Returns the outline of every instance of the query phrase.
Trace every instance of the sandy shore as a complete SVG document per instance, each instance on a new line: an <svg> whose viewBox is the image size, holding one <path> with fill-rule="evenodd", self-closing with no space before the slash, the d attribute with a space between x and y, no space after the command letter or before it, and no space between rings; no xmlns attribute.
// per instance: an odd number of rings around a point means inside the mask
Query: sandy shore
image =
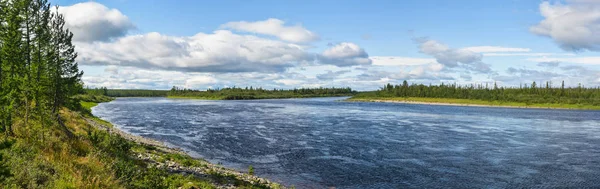
<svg viewBox="0 0 600 189"><path fill-rule="evenodd" d="M506 108L510 108L531 109L552 109L573 110L578 110L580 109L572 108L565 108L549 107L527 106L519 106L497 105L492 105L472 104L450 103L428 102L415 101L405 100L388 100L366 99L347 99L347 101L362 102L369 102L390 103L415 104L428 105L450 106L458 106L479 107L485 107ZM586 109L581 109L584 110Z"/></svg>

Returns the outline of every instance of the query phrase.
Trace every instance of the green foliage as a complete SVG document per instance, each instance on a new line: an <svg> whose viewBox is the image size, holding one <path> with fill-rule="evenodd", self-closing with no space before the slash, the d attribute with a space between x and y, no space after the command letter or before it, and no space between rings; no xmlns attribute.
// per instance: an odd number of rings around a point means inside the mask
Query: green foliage
<svg viewBox="0 0 600 189"><path fill-rule="evenodd" d="M81 94L71 97L77 101L82 102L80 101L89 102L100 103L105 102L109 102L113 100L114 100L114 98L102 95L101 95L82 94Z"/></svg>
<svg viewBox="0 0 600 189"><path fill-rule="evenodd" d="M367 98L391 98L395 97L410 98L428 98L451 99L463 99L505 103L522 103L524 106L549 104L548 106L553 107L553 104L575 105L583 107L593 107L600 106L600 88L586 88L581 86L574 88L565 88L563 83L560 88L554 87L548 82L541 88L534 82L530 85L525 85L517 88L503 87L498 87L495 83L493 87L485 85L472 85L462 86L454 84L448 85L443 84L439 85L428 85L416 84L408 85L408 81L404 81L402 85L396 85L388 84L379 90L375 91L359 93L353 97L354 99Z"/></svg>
<svg viewBox="0 0 600 189"><path fill-rule="evenodd" d="M248 168L248 174L250 175L254 175L254 169L252 165L251 164Z"/></svg>
<svg viewBox="0 0 600 189"><path fill-rule="evenodd" d="M83 73L78 69L76 48L72 43L73 35L65 26L65 18L56 10L52 10L47 0L0 0L0 130L4 136L0 140L0 188L179 188L214 188L210 182L201 178L172 173L164 169L154 167L148 162L137 159L132 149L138 148L139 145L106 131L97 129L88 123L88 119L99 120L91 115L90 108L98 103L112 100L109 96L165 96L168 91L132 90L107 90L101 94L85 93L81 79ZM185 165L200 165L189 157L174 155L167 155ZM84 112L83 116L71 110Z"/></svg>
<svg viewBox="0 0 600 189"><path fill-rule="evenodd" d="M165 90L155 90L133 89L108 89L105 87L101 87L103 88L95 88L93 89L89 88L85 89L85 93L91 95L98 95L112 97L166 97L169 91Z"/></svg>
<svg viewBox="0 0 600 189"><path fill-rule="evenodd" d="M8 178L12 176L9 169L8 168L5 164L4 158L2 153L0 153L0 183L1 183ZM13 145L14 141L8 140L2 140L4 141L0 142L0 151L9 148Z"/></svg>
<svg viewBox="0 0 600 189"><path fill-rule="evenodd" d="M247 87L245 88L237 88L209 89L205 91L178 88L174 86L168 93L168 97L183 98L196 98L203 99L226 100L239 100L262 99L291 98L323 97L342 96L351 96L357 93L350 88L310 88L292 89L288 90L280 89L267 90L260 88Z"/></svg>

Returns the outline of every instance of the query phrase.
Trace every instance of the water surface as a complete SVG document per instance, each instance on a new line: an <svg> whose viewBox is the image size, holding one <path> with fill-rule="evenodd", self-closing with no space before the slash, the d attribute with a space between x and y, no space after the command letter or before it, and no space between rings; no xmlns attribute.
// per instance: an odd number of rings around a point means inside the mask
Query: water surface
<svg viewBox="0 0 600 189"><path fill-rule="evenodd" d="M300 188L437 188L441 187L464 188L584 187L600 187L600 126L600 111L588 111L465 107L404 104L354 102L339 102L340 98L287 99L240 101L212 101L157 98L120 98L93 108L93 114L113 123L119 128L131 133L160 140L189 151L192 155L242 171L252 164L257 175Z"/></svg>

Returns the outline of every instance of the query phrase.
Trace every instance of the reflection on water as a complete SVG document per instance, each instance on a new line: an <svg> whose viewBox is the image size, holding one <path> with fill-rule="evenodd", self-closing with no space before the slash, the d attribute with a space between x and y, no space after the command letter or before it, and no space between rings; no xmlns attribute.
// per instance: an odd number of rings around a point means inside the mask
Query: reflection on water
<svg viewBox="0 0 600 189"><path fill-rule="evenodd" d="M600 173L600 112L555 110L466 107L399 104L344 102L337 101L344 98L329 98L233 101L177 100L161 98L121 98L112 102L101 104L93 109L94 114L113 123L127 132L157 139L190 151L193 155L243 171L252 164L257 175L300 188L321 188L325 187L350 188L435 188L443 186L457 188L588 187L600 187L598 180Z"/></svg>

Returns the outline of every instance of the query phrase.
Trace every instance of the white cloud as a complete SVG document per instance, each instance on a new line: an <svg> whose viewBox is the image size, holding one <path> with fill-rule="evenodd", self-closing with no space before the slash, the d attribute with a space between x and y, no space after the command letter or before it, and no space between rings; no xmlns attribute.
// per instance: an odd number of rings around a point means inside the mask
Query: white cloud
<svg viewBox="0 0 600 189"><path fill-rule="evenodd" d="M539 58L531 58L527 59L528 61L537 62L563 62L570 63L583 64L596 65L600 65L600 57L580 57L564 58L546 57L543 57Z"/></svg>
<svg viewBox="0 0 600 189"><path fill-rule="evenodd" d="M205 75L201 75L199 76L194 76L189 79L186 80L185 85L186 88L200 88L198 87L214 84L218 82L214 77Z"/></svg>
<svg viewBox="0 0 600 189"><path fill-rule="evenodd" d="M386 66L404 66L421 65L433 63L436 63L436 59L432 58L418 58L406 57L384 56L373 56L369 58L373 61L373 65Z"/></svg>
<svg viewBox="0 0 600 189"><path fill-rule="evenodd" d="M326 73L316 75L316 78L322 80L333 80L337 78L342 75L350 72L350 70L342 70L334 72L328 69Z"/></svg>
<svg viewBox="0 0 600 189"><path fill-rule="evenodd" d="M103 87L121 89L125 89L129 88L134 89L168 89L172 86L183 86L191 76L187 74L183 74L172 71L152 70L148 70L130 67L109 66L105 69L103 74L97 75L84 74L82 78L86 86L93 87Z"/></svg>
<svg viewBox="0 0 600 189"><path fill-rule="evenodd" d="M511 47L491 46L473 46L475 47L470 47L464 48L462 49L478 53L484 53L503 52L529 52L532 50L528 48L517 48Z"/></svg>
<svg viewBox="0 0 600 189"><path fill-rule="evenodd" d="M571 53L484 53L483 56L487 56L491 57L498 56L576 56L575 54Z"/></svg>
<svg viewBox="0 0 600 189"><path fill-rule="evenodd" d="M327 64L335 65L340 67L362 65L370 65L372 62L365 50L361 48L357 45L353 43L343 42L327 49L319 56L320 63Z"/></svg>
<svg viewBox="0 0 600 189"><path fill-rule="evenodd" d="M451 67L457 67L460 63L465 64L469 64L475 62L480 62L482 58L481 55L472 51L463 49L452 49L447 46L446 45L434 40L426 40L421 42L419 47L421 52L432 56L436 58L437 62L445 65Z"/></svg>
<svg viewBox="0 0 600 189"><path fill-rule="evenodd" d="M552 4L548 2L542 2L539 7L541 15L545 18L541 22L531 27L530 31L535 34L552 38L563 49L569 51L587 50L594 51L600 51L600 1L584 0L571 0L566 4Z"/></svg>
<svg viewBox="0 0 600 189"><path fill-rule="evenodd" d="M227 29L231 29L239 31L249 32L267 35L275 36L283 40L298 43L304 43L318 40L319 39L318 35L306 29L300 25L290 26L284 26L285 22L281 20L273 18L268 19L263 21L251 22L244 21L234 22L229 22L225 24L221 25L221 28Z"/></svg>
<svg viewBox="0 0 600 189"><path fill-rule="evenodd" d="M65 16L66 27L70 29L74 34L74 41L84 41L88 42L95 41L105 41L126 35L131 30L135 29L134 25L127 16L123 15L118 9L110 9L103 5L95 2L86 2L82 3L78 3L70 6L59 7L58 12Z"/></svg>
<svg viewBox="0 0 600 189"><path fill-rule="evenodd" d="M424 39L414 39L419 45L420 52L434 57L438 63L450 68L454 68L459 67L474 71L481 73L488 73L492 72L490 65L482 62L482 55L473 51L465 49L455 49L451 48L446 45L434 40Z"/></svg>
<svg viewBox="0 0 600 189"><path fill-rule="evenodd" d="M278 83L291 86L296 86L301 84L304 83L304 80L292 79L280 79L275 81L277 83Z"/></svg>
<svg viewBox="0 0 600 189"><path fill-rule="evenodd" d="M75 42L79 54L78 61L83 65L104 65L105 67L86 73L83 79L87 85L91 87L169 89L172 85L197 89L218 88L227 86L277 88L332 86L341 87L349 86L359 90L373 90L388 82L399 83L403 80L420 83L437 83L449 81L463 81L482 82L482 76L475 73L495 73L488 64L483 63L483 57L500 56L525 56L528 61L543 62L535 71L519 68L508 69L504 76L497 74L488 74L488 80L495 76L506 81L515 81L537 79L562 79L564 75L574 82L578 80L590 83L599 83L600 71L586 71L586 67L565 67L561 62L585 64L600 64L600 57L577 57L573 54L545 53L535 53L527 48L492 46L480 46L461 48L453 48L438 41L423 39L416 39L420 52L427 55L423 58L392 56L369 57L367 51L356 44L348 42L333 43L322 52L311 52L312 47L300 44L317 40L318 36L299 25L287 27L283 21L275 19L256 22L230 22L220 27L243 32L237 33L227 30L218 30L211 33L201 33L191 36L171 36L158 33L151 33L136 35L126 35L133 27L128 18L115 9L109 9L97 3L89 2L82 9L71 9L82 5L78 4L62 10L70 13L71 17L87 18L86 11L92 13L91 19L81 19L70 22L72 28L80 38ZM263 34L257 36L249 33Z"/></svg>
<svg viewBox="0 0 600 189"><path fill-rule="evenodd" d="M104 71L108 73L115 74L115 75L119 73L119 68L117 66L111 65L112 66L108 66L107 69L106 67Z"/></svg>
<svg viewBox="0 0 600 189"><path fill-rule="evenodd" d="M143 35L133 35L124 37L112 42L80 43L76 44L80 55L78 61L83 64L92 65L112 65L133 66L143 68L153 68L191 72L280 72L300 62L314 60L314 56L305 51L304 47L293 44L246 35L238 35L225 30L219 30L211 34L199 33L190 37L180 37L168 36L157 33L151 33Z"/></svg>

